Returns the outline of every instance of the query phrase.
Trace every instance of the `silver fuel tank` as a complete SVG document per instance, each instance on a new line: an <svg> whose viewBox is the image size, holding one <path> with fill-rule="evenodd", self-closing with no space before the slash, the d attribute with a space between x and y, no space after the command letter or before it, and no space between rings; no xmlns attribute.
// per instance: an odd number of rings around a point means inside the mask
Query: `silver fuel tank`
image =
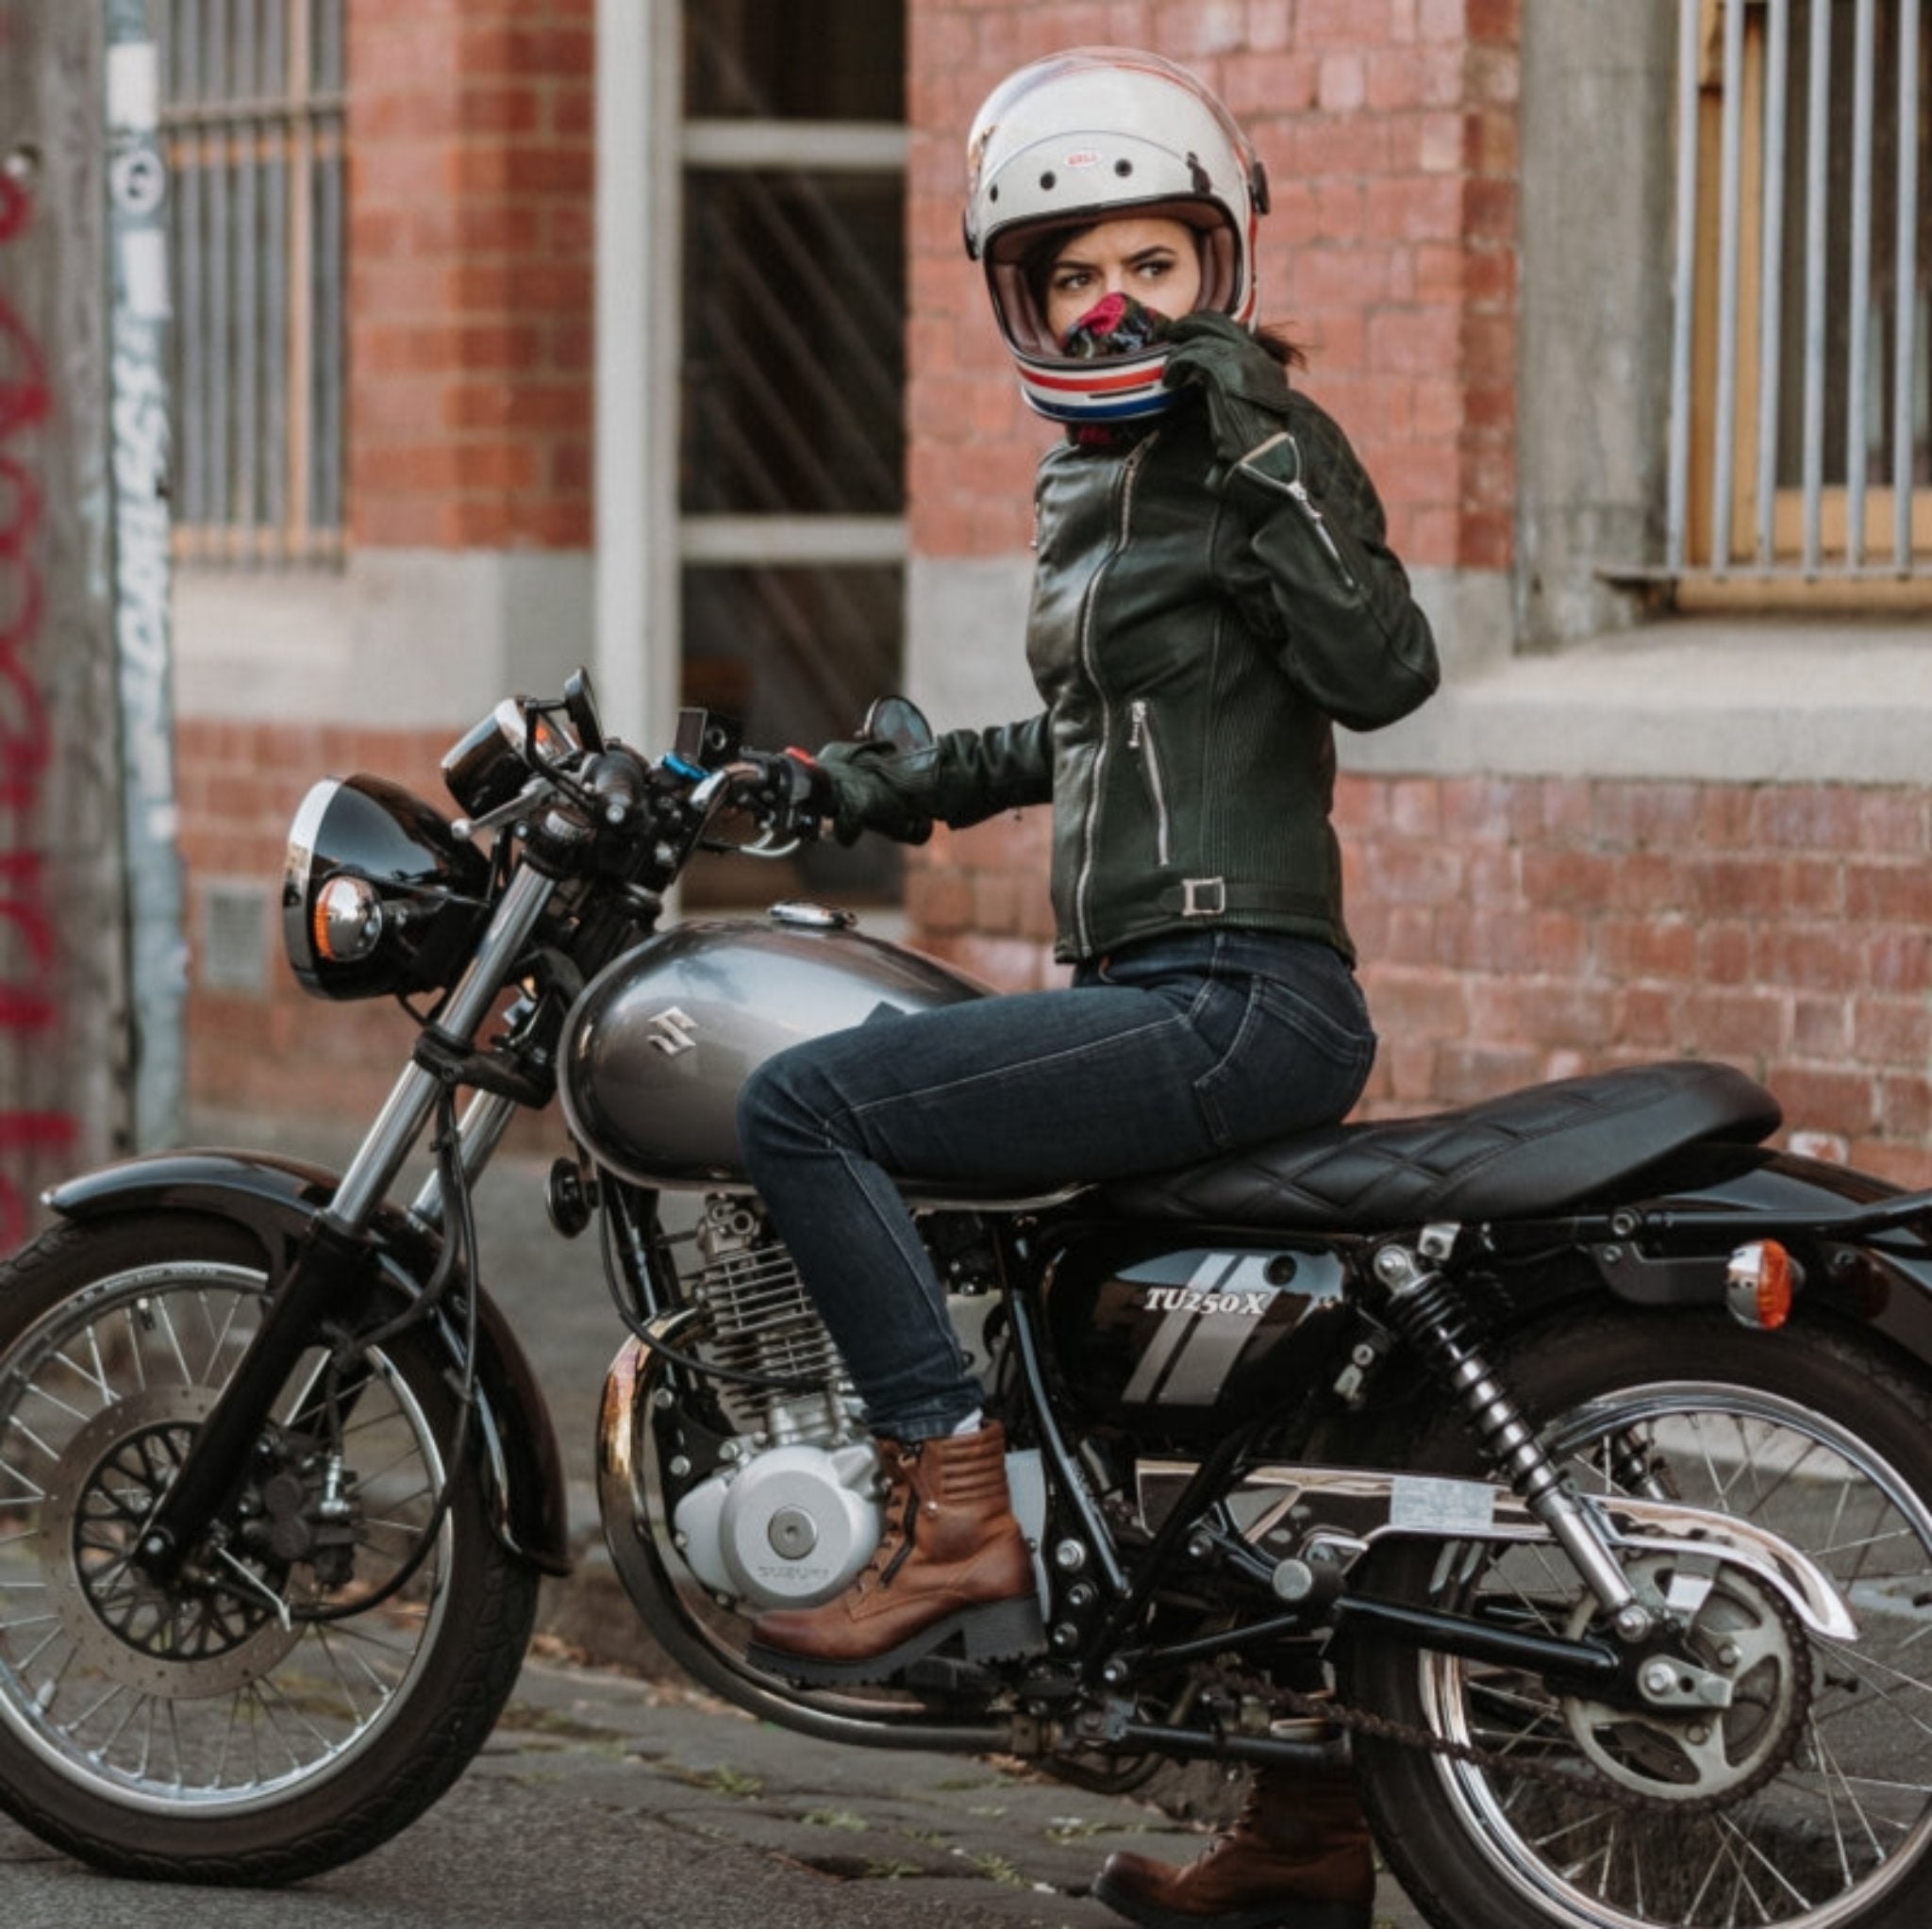
<svg viewBox="0 0 1932 1929"><path fill-rule="evenodd" d="M568 1017L561 1044L558 1090L570 1130L602 1166L635 1183L657 1188L705 1188L745 1181L735 1120L739 1093L753 1070L779 1050L831 1032L987 995L987 987L933 959L851 931L841 914L785 905L759 920L700 921L658 935L614 961L588 986Z"/></svg>

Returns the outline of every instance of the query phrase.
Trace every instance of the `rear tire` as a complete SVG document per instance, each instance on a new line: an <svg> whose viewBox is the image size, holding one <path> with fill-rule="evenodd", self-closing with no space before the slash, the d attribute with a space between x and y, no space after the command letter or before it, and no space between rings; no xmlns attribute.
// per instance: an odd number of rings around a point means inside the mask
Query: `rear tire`
<svg viewBox="0 0 1932 1929"><path fill-rule="evenodd" d="M284 1556L258 1534L163 1592L128 1561L140 1522L240 1358L268 1293L262 1252L240 1227L187 1213L152 1213L97 1223L56 1226L0 1269L0 1806L49 1843L114 1874L204 1883L270 1885L313 1874L368 1852L413 1821L450 1786L489 1735L519 1672L534 1619L538 1578L492 1532L475 1454L467 1454L429 1555L392 1599L356 1610L402 1568L430 1520L458 1416L442 1353L413 1330L366 1359L367 1375L344 1391L341 1431L353 1554ZM319 1352L298 1366L275 1417L284 1431L322 1442L328 1432L314 1379ZM321 1481L323 1456L278 1461L284 1484Z"/></svg>
<svg viewBox="0 0 1932 1929"><path fill-rule="evenodd" d="M1726 1575L1693 1618L1693 1638L1746 1656L1724 1718L1633 1718L1552 1692L1537 1675L1359 1639L1342 1661L1345 1701L1441 1737L1668 1800L1711 1797L1715 1813L1659 1812L1545 1787L1524 1773L1464 1763L1386 1739L1356 1738L1360 1784L1379 1842L1408 1895L1442 1929L1890 1929L1932 1920L1932 1397L1923 1377L1848 1332L1813 1326L1760 1337L1718 1318L1616 1312L1529 1337L1492 1356L1579 1489L1630 1492L1639 1453L1650 1455L1656 1492L1749 1519L1783 1536L1832 1575L1861 1626L1856 1644L1807 1638L1768 1595ZM1466 1610L1476 1603L1559 1634L1590 1618L1570 1563L1554 1552L1466 1544L1379 1550L1371 1584L1379 1594ZM1478 1472L1466 1434L1447 1415L1424 1426L1400 1465L1467 1476Z"/></svg>

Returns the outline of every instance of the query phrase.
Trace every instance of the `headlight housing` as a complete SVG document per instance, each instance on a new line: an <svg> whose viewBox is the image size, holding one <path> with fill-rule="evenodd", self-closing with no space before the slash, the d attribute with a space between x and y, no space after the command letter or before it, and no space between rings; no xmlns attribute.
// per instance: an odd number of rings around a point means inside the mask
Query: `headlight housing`
<svg viewBox="0 0 1932 1929"><path fill-rule="evenodd" d="M458 839L447 822L412 793L378 777L325 778L311 788L291 823L282 892L284 940L291 966L304 988L316 995L338 1000L441 990L461 969L488 910L489 862L476 848Z"/></svg>

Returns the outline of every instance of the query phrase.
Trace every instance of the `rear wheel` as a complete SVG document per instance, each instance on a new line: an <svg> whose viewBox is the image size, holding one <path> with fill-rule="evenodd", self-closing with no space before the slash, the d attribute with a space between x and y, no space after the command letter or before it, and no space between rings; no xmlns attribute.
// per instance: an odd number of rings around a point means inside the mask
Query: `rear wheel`
<svg viewBox="0 0 1932 1929"><path fill-rule="evenodd" d="M1343 1666L1347 1701L1486 1755L1480 1765L1383 1739L1357 1738L1363 1795L1392 1869L1434 1922L1489 1929L1887 1929L1932 1919L1932 1394L1854 1336L1816 1329L1757 1337L1721 1320L1629 1315L1568 1325L1501 1355L1504 1373L1578 1489L1664 1496L1749 1520L1783 1537L1833 1577L1860 1626L1855 1643L1810 1637L1774 1592L1731 1566L1685 1581L1690 1646L1732 1682L1734 1700L1720 1715L1638 1715L1551 1688L1535 1674L1362 1640ZM1376 1591L1516 1621L1541 1633L1580 1634L1594 1613L1568 1562L1551 1550L1469 1543L1377 1555ZM1407 1464L1461 1474L1478 1471L1460 1429L1439 1421L1415 1444ZM1554 1771L1589 1783L1555 1786Z"/></svg>
<svg viewBox="0 0 1932 1929"><path fill-rule="evenodd" d="M535 1613L536 1577L491 1532L474 1454L457 1471L446 1514L434 1520L458 1416L441 1352L408 1331L332 1380L317 1349L292 1374L234 1519L164 1588L132 1562L142 1522L165 1488L258 1326L269 1289L259 1250L240 1229L206 1218L162 1214L52 1230L0 1270L0 1805L63 1850L119 1873L202 1882L271 1883L307 1875L366 1852L409 1822L446 1788L485 1739L517 1675ZM391 1592L428 1532L426 1556Z"/></svg>

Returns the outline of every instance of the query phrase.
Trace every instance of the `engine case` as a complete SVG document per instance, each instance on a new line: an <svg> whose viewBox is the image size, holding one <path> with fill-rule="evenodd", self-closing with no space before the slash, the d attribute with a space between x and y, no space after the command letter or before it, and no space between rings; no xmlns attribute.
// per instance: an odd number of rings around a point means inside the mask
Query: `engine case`
<svg viewBox="0 0 1932 1929"><path fill-rule="evenodd" d="M765 1606L811 1606L837 1594L858 1573L880 1540L882 1513L875 1492L878 1461L869 1443L827 1449L798 1443L759 1454L735 1472L713 1475L684 1495L673 1516L687 1564L708 1588Z"/></svg>

